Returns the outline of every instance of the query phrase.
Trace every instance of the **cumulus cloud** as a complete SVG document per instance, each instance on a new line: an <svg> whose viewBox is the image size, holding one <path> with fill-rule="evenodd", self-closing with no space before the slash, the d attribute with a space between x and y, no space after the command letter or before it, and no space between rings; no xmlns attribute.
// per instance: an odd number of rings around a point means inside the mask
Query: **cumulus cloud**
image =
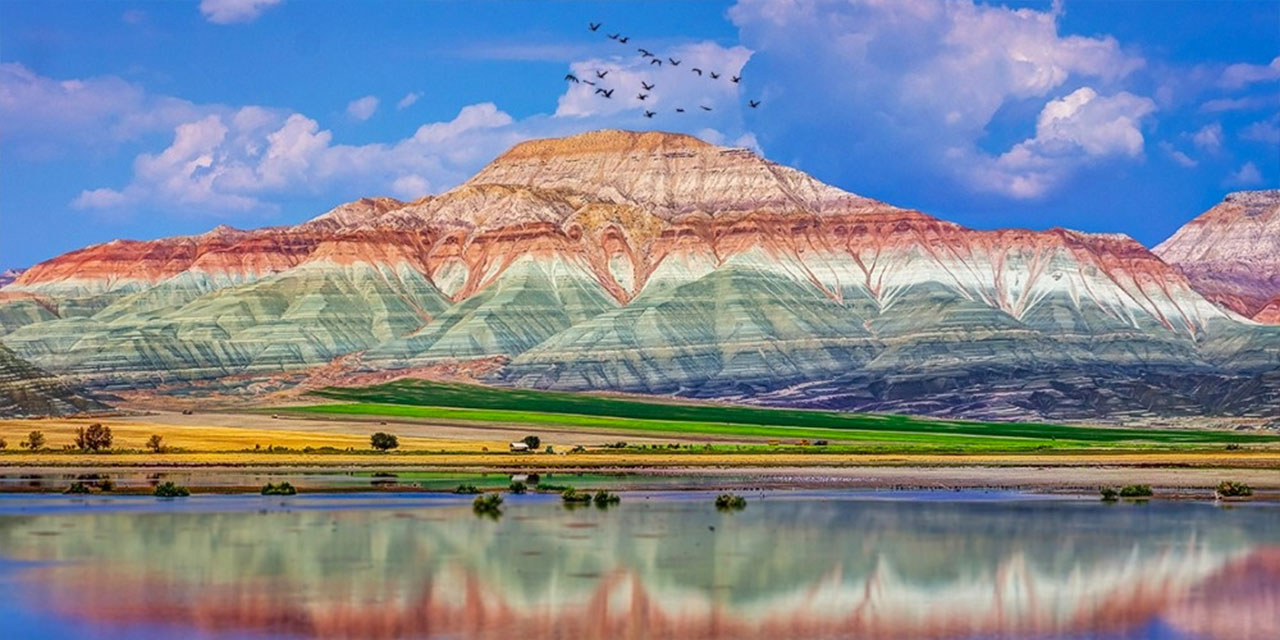
<svg viewBox="0 0 1280 640"><path fill-rule="evenodd" d="M377 97L370 95L354 100L347 105L346 111L349 116L357 120L364 121L368 120L376 111L380 102Z"/></svg>
<svg viewBox="0 0 1280 640"><path fill-rule="evenodd" d="M419 92L410 92L398 101L396 105L397 110L402 110L414 105L421 97L423 95Z"/></svg>
<svg viewBox="0 0 1280 640"><path fill-rule="evenodd" d="M1230 186L1254 186L1262 183L1263 179L1258 167L1250 161L1245 163L1237 170L1229 174L1224 183Z"/></svg>
<svg viewBox="0 0 1280 640"><path fill-rule="evenodd" d="M1218 82L1221 87L1228 89L1239 89L1254 83L1275 81L1280 79L1280 56L1276 56L1268 65L1262 65L1243 63L1233 64L1224 68Z"/></svg>
<svg viewBox="0 0 1280 640"><path fill-rule="evenodd" d="M1039 197L1055 186L1077 166L1108 157L1136 157L1143 153L1144 137L1140 129L1142 119L1155 111L1157 105L1150 99L1123 92L1108 97L1100 95L1091 87L1085 87L1046 104L1037 120L1035 136L1021 142L994 159L980 158L973 162L975 183L980 187L1018 198ZM956 155L963 157L963 149Z"/></svg>
<svg viewBox="0 0 1280 640"><path fill-rule="evenodd" d="M247 23L256 20L264 11L273 6L279 4L282 0L201 0L199 7L201 14L210 22L217 24Z"/></svg>
<svg viewBox="0 0 1280 640"><path fill-rule="evenodd" d="M1224 134L1222 125L1215 122L1205 126L1194 133L1191 137L1193 144L1198 148L1206 152L1215 153L1219 152L1222 148Z"/></svg>
<svg viewBox="0 0 1280 640"><path fill-rule="evenodd" d="M1169 158L1179 165L1185 168L1192 168L1198 165L1198 162L1166 141L1161 141L1158 146L1164 151Z"/></svg>
<svg viewBox="0 0 1280 640"><path fill-rule="evenodd" d="M764 97L773 117L752 122L767 146L773 140L791 140L796 144L837 146L843 151L836 166L814 168L832 174L863 163L876 165L875 175L859 174L866 183L898 184L909 176L944 175L974 191L995 191L1021 197L1042 193L1088 158L1102 155L1132 157L1142 138L1133 123L1155 108L1151 100L1117 92L1118 101L1095 96L1098 89L1111 93L1124 78L1146 64L1144 59L1122 49L1114 38L1060 34L1058 10L1013 9L970 2L851 0L846 2L741 0L728 14L739 28L743 44L755 52L743 72L765 79L750 90ZM1052 100L1042 105L1036 138L995 157L980 146L1002 108L1045 100L1087 78L1093 95L1073 94L1081 104ZM1074 125L1078 121L1095 118L1110 128L1094 137ZM1126 115L1102 118L1107 109L1126 110ZM1067 117L1055 117L1056 109L1082 113Z"/></svg>
<svg viewBox="0 0 1280 640"><path fill-rule="evenodd" d="M1280 143L1280 116L1276 116L1269 121L1261 121L1255 122L1247 126L1240 131L1240 136L1243 140L1276 144Z"/></svg>

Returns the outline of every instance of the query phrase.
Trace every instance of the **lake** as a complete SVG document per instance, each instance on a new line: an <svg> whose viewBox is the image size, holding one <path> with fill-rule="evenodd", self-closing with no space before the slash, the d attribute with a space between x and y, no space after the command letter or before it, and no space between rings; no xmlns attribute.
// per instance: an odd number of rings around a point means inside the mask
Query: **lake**
<svg viewBox="0 0 1280 640"><path fill-rule="evenodd" d="M719 513L712 504L714 492L627 492L617 507L566 509L554 495L507 496L500 518L476 516L466 496L386 493L316 494L284 498L208 494L168 501L136 496L77 498L37 494L0 496L0 637L8 638L589 638L1049 638L1239 639L1280 637L1280 505L1262 503L1221 505L1199 502L1101 503L1096 500L1003 493L798 491L749 492L745 510Z"/></svg>

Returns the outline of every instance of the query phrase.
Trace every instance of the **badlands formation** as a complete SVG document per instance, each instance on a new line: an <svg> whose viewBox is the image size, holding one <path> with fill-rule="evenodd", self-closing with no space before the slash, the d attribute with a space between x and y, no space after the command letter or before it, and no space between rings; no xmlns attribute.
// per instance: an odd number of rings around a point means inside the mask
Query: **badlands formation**
<svg viewBox="0 0 1280 640"><path fill-rule="evenodd" d="M171 388L217 380L224 390L250 380L325 367L354 374L405 371L488 359L483 382L574 390L599 389L729 399L767 404L998 418L1119 419L1135 416L1280 415L1280 327L1261 324L1280 319L1278 247L1258 247L1257 233L1280 243L1275 191L1233 195L1152 252L1126 236L1086 234L1063 229L979 231L849 193L740 149L722 148L685 135L602 131L518 144L453 191L407 203L385 198L362 198L297 226L243 231L222 227L198 236L107 243L75 251L32 267L0 291L0 341L39 367L99 389Z"/></svg>

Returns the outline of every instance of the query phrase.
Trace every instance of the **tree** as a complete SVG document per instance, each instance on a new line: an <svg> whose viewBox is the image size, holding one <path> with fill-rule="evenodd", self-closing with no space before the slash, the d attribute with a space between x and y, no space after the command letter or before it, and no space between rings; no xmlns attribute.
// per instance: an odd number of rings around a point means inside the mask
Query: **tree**
<svg viewBox="0 0 1280 640"><path fill-rule="evenodd" d="M7 447L7 441L2 438L0 438L0 450L6 449Z"/></svg>
<svg viewBox="0 0 1280 640"><path fill-rule="evenodd" d="M393 449L398 448L399 444L397 436L383 432L377 432L371 436L371 446L380 451L387 451Z"/></svg>
<svg viewBox="0 0 1280 640"><path fill-rule="evenodd" d="M35 451L43 448L46 441L44 434L40 431L36 430L29 433L26 440L24 442L20 443L22 447Z"/></svg>
<svg viewBox="0 0 1280 640"><path fill-rule="evenodd" d="M166 448L163 442L163 437L157 434L151 435L146 444L146 447L150 450L156 453L162 453Z"/></svg>
<svg viewBox="0 0 1280 640"><path fill-rule="evenodd" d="M540 446L541 441L539 437L535 435L528 435L521 440L528 446L531 451L536 451Z"/></svg>
<svg viewBox="0 0 1280 640"><path fill-rule="evenodd" d="M78 428L75 443L76 447L83 451L97 451L111 448L113 437L110 428L105 426L100 423L94 423L85 428Z"/></svg>

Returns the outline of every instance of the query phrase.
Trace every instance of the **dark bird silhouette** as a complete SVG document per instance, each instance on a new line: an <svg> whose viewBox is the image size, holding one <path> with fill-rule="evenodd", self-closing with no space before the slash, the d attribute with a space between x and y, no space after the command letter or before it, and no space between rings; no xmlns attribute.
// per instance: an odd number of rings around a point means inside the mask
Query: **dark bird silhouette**
<svg viewBox="0 0 1280 640"><path fill-rule="evenodd" d="M578 78L574 75L572 74L569 74L565 75L564 80L569 81L576 83L580 82Z"/></svg>
<svg viewBox="0 0 1280 640"><path fill-rule="evenodd" d="M602 71L596 70L595 74L597 78L602 79L606 77L604 76L607 76L609 72L608 70Z"/></svg>
<svg viewBox="0 0 1280 640"><path fill-rule="evenodd" d="M629 37L623 37L619 38L619 42L623 44L625 44L629 41Z"/></svg>
<svg viewBox="0 0 1280 640"><path fill-rule="evenodd" d="M645 100L648 96L649 95L644 93L640 93L637 95L637 99L641 100Z"/></svg>
<svg viewBox="0 0 1280 640"><path fill-rule="evenodd" d="M700 108L705 111L711 111L712 109L711 107L705 106L700 105Z"/></svg>
<svg viewBox="0 0 1280 640"><path fill-rule="evenodd" d="M669 63L673 66L678 66L681 62L680 60L676 60L672 58L668 58Z"/></svg>
<svg viewBox="0 0 1280 640"><path fill-rule="evenodd" d="M654 57L654 54L643 48L639 48L638 51L642 56L642 58Z"/></svg>
<svg viewBox="0 0 1280 640"><path fill-rule="evenodd" d="M586 80L581 82L592 86L596 86L596 84L594 81Z"/></svg>
<svg viewBox="0 0 1280 640"><path fill-rule="evenodd" d="M683 113L686 111L682 108L677 108L674 110L678 113Z"/></svg>
<svg viewBox="0 0 1280 640"><path fill-rule="evenodd" d="M703 72L701 69L697 68L692 68L691 71L696 73L700 76L704 75L703 74Z"/></svg>
<svg viewBox="0 0 1280 640"><path fill-rule="evenodd" d="M621 34L617 34L608 34L609 39L618 40Z"/></svg>
<svg viewBox="0 0 1280 640"><path fill-rule="evenodd" d="M589 29L594 32L598 30L602 24L603 23L590 23L589 21Z"/></svg>
<svg viewBox="0 0 1280 640"><path fill-rule="evenodd" d="M645 110L644 113L645 117L650 118L654 116L656 112Z"/></svg>
<svg viewBox="0 0 1280 640"><path fill-rule="evenodd" d="M607 90L598 87L595 91L596 94L602 95L606 98L611 98L614 91L613 89Z"/></svg>
<svg viewBox="0 0 1280 640"><path fill-rule="evenodd" d="M642 82L642 87L647 91L651 90L657 85L653 84L650 84L643 81Z"/></svg>
<svg viewBox="0 0 1280 640"><path fill-rule="evenodd" d="M720 74L715 72L710 72L709 76L713 79L718 79L720 76Z"/></svg>
<svg viewBox="0 0 1280 640"><path fill-rule="evenodd" d="M734 83L739 83L739 82L741 78L740 76L732 76L730 80Z"/></svg>
<svg viewBox="0 0 1280 640"><path fill-rule="evenodd" d="M663 64L662 60L655 57L650 62L651 65L656 64L660 66Z"/></svg>
<svg viewBox="0 0 1280 640"><path fill-rule="evenodd" d="M749 105L751 108L755 108L759 106L760 105L760 101L756 100L749 100Z"/></svg>

